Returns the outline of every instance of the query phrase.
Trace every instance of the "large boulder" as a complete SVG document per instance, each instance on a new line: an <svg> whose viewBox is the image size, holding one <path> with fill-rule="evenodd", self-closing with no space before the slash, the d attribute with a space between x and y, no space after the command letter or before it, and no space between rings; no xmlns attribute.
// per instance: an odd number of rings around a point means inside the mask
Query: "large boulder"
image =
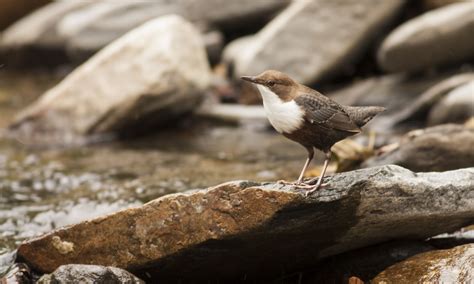
<svg viewBox="0 0 474 284"><path fill-rule="evenodd" d="M53 273L44 275L38 280L37 284L56 284L79 283L89 284L100 283L117 283L140 284L144 284L145 282L132 274L122 269L114 267L107 267L95 265L73 264L60 266Z"/></svg>
<svg viewBox="0 0 474 284"><path fill-rule="evenodd" d="M296 189L292 186L275 183L258 183L246 181L230 182L206 189L164 196L139 207L128 209L95 219L59 229L50 233L24 242L18 249L18 256L39 271L48 273L65 264L82 263L120 267L147 277L151 281L186 279L202 280L248 279L273 277L283 272L290 272L314 266L318 259L374 244L396 239L415 239L422 240L430 236L459 229L474 219L474 168L441 173L415 173L396 166L385 166L338 174L329 179L328 186L307 197L304 189Z"/></svg>
<svg viewBox="0 0 474 284"><path fill-rule="evenodd" d="M451 249L430 251L416 255L406 260L389 267L374 278L371 282L376 284L389 283L474 283L474 244L466 244L466 245L455 247Z"/></svg>
<svg viewBox="0 0 474 284"><path fill-rule="evenodd" d="M55 87L47 92L38 100L19 114L11 129L17 133L31 137L35 134L67 134L72 137L117 132L134 129L138 126L147 127L168 122L185 113L192 111L201 100L201 95L210 83L210 71L199 32L189 23L177 16L167 16L151 21L132 31L110 45L74 71Z"/></svg>
<svg viewBox="0 0 474 284"><path fill-rule="evenodd" d="M20 18L26 15L30 12L37 8L50 2L50 0L2 0L0 3L0 31L14 22Z"/></svg>
<svg viewBox="0 0 474 284"><path fill-rule="evenodd" d="M392 32L384 41L378 52L378 61L380 66L384 69L391 72L412 72L431 68L437 66L462 62L474 58L474 42L472 38L474 27L474 0L450 5L426 13L406 22Z"/></svg>
<svg viewBox="0 0 474 284"><path fill-rule="evenodd" d="M397 146L379 156L376 156L366 161L361 166L368 167L390 164L394 164L402 166L414 171L443 171L474 166L474 129L465 127L461 125L450 124L446 124L424 129L412 131L403 137Z"/></svg>
<svg viewBox="0 0 474 284"><path fill-rule="evenodd" d="M207 0L203 1L185 0L173 1L157 0L155 1L124 1L120 3L107 1L60 1L47 6L17 23L5 32L5 36L0 42L0 49L8 60L14 55L17 59L12 63L19 65L31 64L31 59L35 58L39 52L49 52L49 57L66 54L75 61L83 61L102 48L131 30L150 20L164 15L177 14L192 22L203 32L215 29L234 32L240 27L266 21L276 12L288 4L288 0L275 0L257 1L249 0L234 2L219 0ZM50 65L57 62L48 62ZM63 62L68 59L63 58Z"/></svg>
<svg viewBox="0 0 474 284"><path fill-rule="evenodd" d="M228 56L234 54L232 59L235 70L236 76L247 75L255 75L267 69L276 69L288 74L296 80L307 85L334 75L351 64L355 63L371 43L372 39L391 21L403 5L404 1L374 1L370 0L356 1L345 0L331 1L295 1L261 30L251 41L246 40L246 44L239 40L238 44L231 44L229 48L235 50L235 45L242 47L239 52L227 52Z"/></svg>

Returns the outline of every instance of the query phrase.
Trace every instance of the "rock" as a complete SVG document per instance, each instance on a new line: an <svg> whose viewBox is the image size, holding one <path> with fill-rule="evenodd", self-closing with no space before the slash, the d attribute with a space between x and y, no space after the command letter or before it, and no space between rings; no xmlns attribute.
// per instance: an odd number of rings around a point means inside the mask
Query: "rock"
<svg viewBox="0 0 474 284"><path fill-rule="evenodd" d="M419 254L399 263L391 266L374 278L370 283L462 283L470 283L474 282L474 251L474 244L469 244L445 250L432 251Z"/></svg>
<svg viewBox="0 0 474 284"><path fill-rule="evenodd" d="M214 119L222 121L235 123L239 123L243 121L257 121L261 124L268 124L268 120L266 116L265 112L262 106L248 106L236 104L209 104L197 110L196 114L202 117Z"/></svg>
<svg viewBox="0 0 474 284"><path fill-rule="evenodd" d="M424 9L427 10L439 8L450 4L464 2L471 1L473 0L423 0L422 3Z"/></svg>
<svg viewBox="0 0 474 284"><path fill-rule="evenodd" d="M453 122L462 123L471 117L474 117L474 80L473 80L451 91L438 103L432 108L428 116L428 125L435 125Z"/></svg>
<svg viewBox="0 0 474 284"><path fill-rule="evenodd" d="M362 283L367 283L386 268L417 254L433 250L435 248L421 241L395 241L359 249L338 255L330 257L321 261L319 265L312 271L305 272L302 283L348 283L349 278L355 276L363 281ZM292 283L289 278L285 283Z"/></svg>
<svg viewBox="0 0 474 284"><path fill-rule="evenodd" d="M38 100L19 114L11 129L20 135L24 135L27 140L37 134L61 134L60 137L94 135L135 129L140 126L145 128L170 121L194 109L201 99L201 95L210 83L210 71L201 39L198 32L189 23L177 16L166 16L149 22L132 31L101 51L87 62L75 70L55 87L48 91Z"/></svg>
<svg viewBox="0 0 474 284"><path fill-rule="evenodd" d="M428 240L430 244L436 247L441 249L452 248L452 247L466 244L470 243L474 243L474 225L469 226L452 233L446 233L442 234L432 237Z"/></svg>
<svg viewBox="0 0 474 284"><path fill-rule="evenodd" d="M232 60L234 64L236 76L249 75L254 75L268 69L276 69L288 74L296 80L304 84L310 84L337 75L339 71L356 62L370 44L372 39L390 22L401 8L405 1L373 1L369 0L359 1L340 0L336 1L295 1L260 31L251 41L245 40L246 44L241 41L237 44L233 44L228 48L236 49L232 46L238 45L244 48L238 53L232 51L224 52L235 56Z"/></svg>
<svg viewBox="0 0 474 284"><path fill-rule="evenodd" d="M42 276L37 283L40 284L52 284L83 283L87 284L102 283L119 283L140 284L144 284L145 282L132 274L122 269L114 267L107 267L95 265L73 264L68 265L63 265L57 268L53 273Z"/></svg>
<svg viewBox="0 0 474 284"><path fill-rule="evenodd" d="M49 63L62 63L71 58L78 63L87 59L96 52L129 31L152 19L162 16L173 14L180 15L195 24L203 32L214 30L233 31L246 25L252 25L252 23L264 21L286 5L288 0L276 0L258 1L248 0L231 3L221 0L208 0L204 1L184 0L176 1L159 0L155 1L124 1L117 3L106 1L61 1L50 5L19 22L14 29L6 31L7 37L0 42L0 50L4 52L6 60L12 56L18 57L13 63L19 66L31 64L31 58L35 58L39 52L48 52L53 55L61 54L62 61ZM207 50L214 51L214 39ZM20 55L17 51L23 51ZM41 38L46 35L46 39ZM64 58L67 54L68 58Z"/></svg>
<svg viewBox="0 0 474 284"><path fill-rule="evenodd" d="M33 0L35 1L27 0L3 0L0 4L0 31L7 27L18 19L26 15L32 11L50 2L50 0Z"/></svg>
<svg viewBox="0 0 474 284"><path fill-rule="evenodd" d="M433 85L425 91L413 102L409 104L395 115L392 119L392 125L399 125L408 123L412 123L416 121L426 121L427 117L430 113L430 111L438 102L442 101L445 96L453 90L469 82L474 80L474 73L470 72L466 73L463 73L451 76Z"/></svg>
<svg viewBox="0 0 474 284"><path fill-rule="evenodd" d="M58 34L57 27L59 21L67 14L91 4L89 1L57 1L49 4L28 15L12 25L4 31L0 39L0 54L2 61L6 62L9 66L17 66L26 65L30 68L32 64L46 64L62 63L66 61L66 57L64 45L64 39Z"/></svg>
<svg viewBox="0 0 474 284"><path fill-rule="evenodd" d="M472 32L474 29L474 1L470 1L461 3L454 4L428 12L406 22L392 32L384 41L378 52L378 61L380 66L385 70L391 72L411 72L429 69L433 67L462 62L467 61L474 58L474 42L472 39Z"/></svg>
<svg viewBox="0 0 474 284"><path fill-rule="evenodd" d="M414 171L443 171L461 168L470 167L474 165L474 133L474 129L467 128L461 125L447 124L410 132L401 139L398 146L391 151L365 161L361 167L370 167L390 164L394 164L402 166Z"/></svg>
<svg viewBox="0 0 474 284"><path fill-rule="evenodd" d="M119 267L133 272L138 275L149 275L152 281L186 279L190 277L194 280L257 279L273 277L283 271L290 272L313 266L316 260L366 246L396 239L423 239L444 232L454 231L464 226L474 218L474 168L441 173L414 173L396 166L385 166L338 174L329 179L329 186L306 198L303 190L275 183L258 183L246 181L225 183L208 189L164 196L139 207L126 210L57 230L22 243L18 250L18 255L38 271L50 272L65 264L82 263ZM72 243L74 250L67 253L57 249L57 244L62 242Z"/></svg>
<svg viewBox="0 0 474 284"><path fill-rule="evenodd" d="M6 274L2 277L0 277L0 283L3 284L27 284L32 283L31 278L31 271L29 267L25 264L23 263L14 263L8 270Z"/></svg>

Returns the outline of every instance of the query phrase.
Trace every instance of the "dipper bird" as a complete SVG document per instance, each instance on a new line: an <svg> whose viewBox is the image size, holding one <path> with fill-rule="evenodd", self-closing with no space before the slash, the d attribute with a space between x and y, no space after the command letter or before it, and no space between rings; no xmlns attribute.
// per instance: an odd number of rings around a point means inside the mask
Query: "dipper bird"
<svg viewBox="0 0 474 284"><path fill-rule="evenodd" d="M263 99L263 105L270 124L281 134L305 147L308 153L307 159L296 183L299 187L311 189L307 194L311 193L318 189L321 185L331 157L331 148L336 142L361 132L361 128L376 115L385 110L385 108L375 106L361 107L343 106L323 95L317 91L296 82L286 74L273 70L268 70L257 76L243 76L241 79L254 83L257 87ZM314 155L313 147L325 153L325 159L322 172L315 186L307 185L303 183L304 174Z"/></svg>

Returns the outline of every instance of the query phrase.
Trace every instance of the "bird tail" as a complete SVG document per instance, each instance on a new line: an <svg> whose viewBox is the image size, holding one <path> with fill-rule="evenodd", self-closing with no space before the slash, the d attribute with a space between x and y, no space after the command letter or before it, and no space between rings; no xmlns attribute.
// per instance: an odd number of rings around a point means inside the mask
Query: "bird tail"
<svg viewBox="0 0 474 284"><path fill-rule="evenodd" d="M347 106L345 109L348 114L352 120L357 126L362 127L378 114L386 110L385 109L384 107L372 106L355 107L351 106Z"/></svg>

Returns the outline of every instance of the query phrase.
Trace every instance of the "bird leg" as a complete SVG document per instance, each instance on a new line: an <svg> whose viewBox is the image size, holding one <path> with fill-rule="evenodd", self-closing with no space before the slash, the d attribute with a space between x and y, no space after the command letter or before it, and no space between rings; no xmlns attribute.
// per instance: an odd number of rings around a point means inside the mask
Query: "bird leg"
<svg viewBox="0 0 474 284"><path fill-rule="evenodd" d="M314 156L314 151L312 147L306 147L306 148L308 152L308 156L306 161L301 172L297 181L295 182L297 183L285 181L283 180L279 180L278 183L282 184L295 185L295 184L300 188L308 188L310 189L314 187L312 186L310 186L303 183L304 174L306 171L308 167Z"/></svg>
<svg viewBox="0 0 474 284"><path fill-rule="evenodd" d="M331 152L329 151L325 151L325 159L322 172L316 184L317 185L312 186L312 189L306 192L306 196L310 195L311 194L317 190L323 185L322 182L324 178L331 156Z"/></svg>

